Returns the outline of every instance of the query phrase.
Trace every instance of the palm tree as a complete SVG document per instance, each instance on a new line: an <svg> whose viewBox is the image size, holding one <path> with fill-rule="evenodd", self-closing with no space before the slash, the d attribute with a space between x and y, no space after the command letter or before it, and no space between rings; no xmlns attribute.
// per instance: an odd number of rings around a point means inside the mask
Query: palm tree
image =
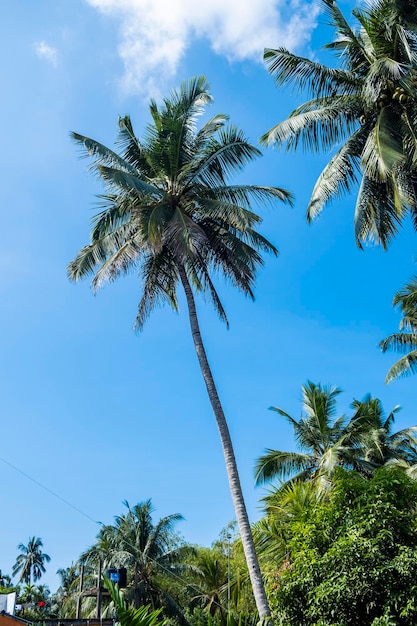
<svg viewBox="0 0 417 626"><path fill-rule="evenodd" d="M365 5L352 11L360 28L354 30L345 18L334 0L320 0L336 34L335 40L324 47L338 55L339 67L333 68L293 54L283 48L265 50L264 58L268 69L278 85L293 85L301 95L307 89L312 98L295 109L288 118L271 129L260 140L266 144L286 145L287 149L296 149L301 141L312 152L336 150L316 182L307 210L307 220L312 221L333 198L350 192L360 182L355 211L355 231L359 248L365 240L375 241L385 247L396 233L406 213L410 211L415 227L417 227L416 165L417 161L417 100L416 96L417 74L417 4L415 0L365 0Z"/></svg>
<svg viewBox="0 0 417 626"><path fill-rule="evenodd" d="M17 556L16 562L12 569L12 575L15 576L19 571L20 574L19 580L31 585L32 581L36 581L40 579L42 575L46 570L44 564L50 562L50 556L42 552L43 544L41 538L33 537L29 539L27 546L23 544L18 544L18 549L22 553Z"/></svg>
<svg viewBox="0 0 417 626"><path fill-rule="evenodd" d="M60 618L72 618L76 613L77 596L79 591L80 583L80 577L81 573L79 565L70 564L72 565L66 568L61 568L56 571L60 579L60 585L52 597L53 603L53 607L52 611Z"/></svg>
<svg viewBox="0 0 417 626"><path fill-rule="evenodd" d="M415 277L403 288L395 294L393 301L393 305L399 307L403 315L399 328L400 332L392 334L379 343L383 353L392 349L405 355L396 362L390 369L387 374L385 382L388 383L395 379L412 374L417 372L417 280Z"/></svg>
<svg viewBox="0 0 417 626"><path fill-rule="evenodd" d="M412 427L392 434L392 426L399 407L395 407L386 418L380 400L367 395L362 401L354 400L351 405L354 410L353 416L349 419L343 415L336 418L336 400L341 390L335 387L324 387L309 381L302 387L303 403L303 414L298 421L280 408L270 408L283 417L292 425L297 445L302 452L286 452L270 449L256 461L255 478L257 484L269 482L276 478L292 483L309 480L315 481L320 489L327 489L331 483L336 467L342 466L348 469L354 469L368 477L375 469L392 459L406 459L410 452L410 447L416 443L417 427Z"/></svg>
<svg viewBox="0 0 417 626"><path fill-rule="evenodd" d="M226 125L227 117L221 114L214 117L197 130L196 119L212 100L204 76L187 81L159 106L153 100L149 106L153 122L148 128L143 142L134 135L130 117L119 119L119 145L123 151L120 155L89 138L73 133L73 137L95 160L93 167L110 192L102 197L104 210L95 217L90 244L83 248L69 266L69 278L75 282L94 273L93 286L95 290L133 269L139 269L143 282L143 294L139 304L135 327L140 330L153 309L160 303L168 302L174 310L178 310L177 287L181 285L186 298L193 341L221 438L231 492L260 616L270 615L254 546L229 431L208 361L199 326L195 300L195 293L207 291L220 318L227 323L227 317L211 277L212 270L222 274L252 299L256 271L263 261L259 251L277 254L276 248L254 229L262 219L251 210L251 202L291 201L290 193L278 188L249 185L228 185L228 178L260 154L236 127Z"/></svg>
<svg viewBox="0 0 417 626"><path fill-rule="evenodd" d="M276 584L277 575L288 566L291 558L290 543L292 536L292 527L295 522L305 524L308 520L312 508L322 501L330 492L316 489L315 482L305 482L298 480L280 486L269 491L266 496L262 498L264 504L265 516L254 525L254 537L261 562Z"/></svg>
<svg viewBox="0 0 417 626"><path fill-rule="evenodd" d="M181 573L186 566L181 563L191 548L180 544L174 530L175 524L183 519L181 515L175 514L163 517L155 525L152 520L153 509L151 499L131 507L125 502L128 511L124 515L116 516L114 525L103 526L98 535L96 544L79 557L82 563L92 563L100 561L106 567L126 567L131 574L133 581L134 607L150 604L153 609L164 607L166 612L184 621L182 613L174 600L161 585L160 578Z"/></svg>
<svg viewBox="0 0 417 626"><path fill-rule="evenodd" d="M369 393L362 401L353 400L352 405L358 420L363 423L363 431L362 450L358 449L357 454L359 458L359 469L363 468L363 475L369 475L369 467L372 471L378 467L395 464L407 468L417 463L416 447L417 443L417 426L408 427L399 431L393 432L395 417L401 407L397 406L386 416L384 413L381 401L376 398L372 398Z"/></svg>
<svg viewBox="0 0 417 626"><path fill-rule="evenodd" d="M224 625L226 621L228 593L228 560L226 556L218 550L212 549L199 549L196 565L197 571L196 570L197 584L190 586L190 590L193 595L191 602L192 608L199 605L203 607L211 617L219 615L220 624Z"/></svg>
<svg viewBox="0 0 417 626"><path fill-rule="evenodd" d="M11 585L11 577L7 574L3 574L1 570L0 571L0 587L10 587Z"/></svg>

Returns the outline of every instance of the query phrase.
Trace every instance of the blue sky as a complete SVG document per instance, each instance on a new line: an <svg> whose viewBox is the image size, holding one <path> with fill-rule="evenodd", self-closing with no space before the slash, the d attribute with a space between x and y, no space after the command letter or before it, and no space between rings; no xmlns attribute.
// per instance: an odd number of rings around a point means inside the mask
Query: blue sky
<svg viewBox="0 0 417 626"><path fill-rule="evenodd" d="M260 0L246 8L239 0L37 0L15 0L4 10L0 26L2 89L0 124L2 194L1 262L1 457L81 510L85 517L1 461L0 570L10 573L17 554L16 545L38 535L52 559L43 581L56 587L56 569L70 565L94 539L99 527L88 518L107 523L123 511L123 499L133 504L152 497L156 517L179 512L186 518L178 527L188 541L209 545L233 516L218 435L193 350L184 303L180 316L166 308L156 311L139 337L131 331L141 286L134 275L105 288L94 298L88 284L69 284L65 266L87 242L95 195L102 190L69 139L69 130L85 134L111 146L117 134L117 115L130 114L139 137L149 119L146 105L150 95L158 97L191 75L206 74L215 100L211 111L228 113L256 144L260 135L287 115L297 102L289 91L279 92L261 64L262 47L285 45L300 53L322 58L318 48L330 35L315 3ZM261 491L253 486L253 463L265 447L293 449L291 430L267 407L274 404L299 417L302 385L307 379L343 387L339 413L348 411L351 400L369 392L381 398L387 411L399 403L403 408L395 424L399 428L416 423L416 381L412 378L384 386L384 376L396 355L381 355L376 343L397 328L400 316L391 308L392 295L415 271L415 233L407 223L387 253L378 248L356 249L353 232L354 197L333 204L312 227L305 222L306 202L326 157L269 150L243 174L244 181L286 187L296 195L296 206L262 209L263 231L280 249L279 259L268 259L258 278L255 304L220 284L231 327L227 331L202 299L198 301L202 331L231 430L251 520L258 519ZM340 3L349 12L351 2Z"/></svg>

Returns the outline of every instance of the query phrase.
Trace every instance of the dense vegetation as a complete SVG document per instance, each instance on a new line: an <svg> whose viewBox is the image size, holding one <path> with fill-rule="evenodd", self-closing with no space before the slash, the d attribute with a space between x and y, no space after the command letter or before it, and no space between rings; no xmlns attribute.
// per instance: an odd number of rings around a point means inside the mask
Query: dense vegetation
<svg viewBox="0 0 417 626"><path fill-rule="evenodd" d="M277 410L293 424L297 442L309 450L307 454L270 451L267 456L274 470L268 477L287 476L287 481L271 488L263 499L264 517L253 526L253 535L263 573L272 618L276 624L323 626L378 625L386 624L411 625L417 621L416 587L417 563L417 487L414 458L417 442L417 426L393 433L394 411L385 417L379 400L369 397L353 403L354 417L336 417L337 388L324 388L309 382L304 387L304 416L298 421ZM124 615L143 620L165 619L165 623L186 626L232 626L236 621L253 624L257 613L241 541L232 523L210 548L188 544L176 529L182 516L174 513L155 521L151 500L131 506L125 501L125 512L115 517L114 523L101 528L94 543L70 567L58 570L62 583L53 596L45 586L31 584L32 579L39 579L49 558L42 550L42 540L32 537L27 546L21 545L13 571L25 585L17 587L21 614L34 621L51 616L75 618L78 605L84 618L96 616L96 591L100 571L124 567L127 573L126 587L121 590L110 585L110 595L103 595L102 617L111 617L116 609ZM12 590L10 576L1 575L2 593ZM81 576L84 590L94 590L79 605Z"/></svg>

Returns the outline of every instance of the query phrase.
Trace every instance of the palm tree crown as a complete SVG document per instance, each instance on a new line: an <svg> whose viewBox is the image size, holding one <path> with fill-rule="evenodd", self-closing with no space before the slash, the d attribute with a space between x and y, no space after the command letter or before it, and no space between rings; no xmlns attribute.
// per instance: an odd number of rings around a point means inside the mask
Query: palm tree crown
<svg viewBox="0 0 417 626"><path fill-rule="evenodd" d="M331 199L350 191L360 181L355 212L356 239L359 246L366 240L376 241L386 247L397 231L406 212L410 212L417 228L416 166L417 162L417 100L416 96L417 74L417 3L413 0L368 0L353 12L359 27L355 31L340 11L335 0L321 0L325 11L336 34L336 40L324 47L336 54L340 65L336 69L293 54L283 48L266 50L264 56L267 67L279 86L293 84L301 94L307 88L312 98L294 110L288 119L273 128L263 136L262 141L268 144L286 144L288 149L296 149L301 141L310 151L337 150L316 182L307 210L308 221L314 219Z"/></svg>
<svg viewBox="0 0 417 626"><path fill-rule="evenodd" d="M354 469L366 476L370 475L375 468L389 462L414 458L413 447L416 443L416 427L408 428L392 434L392 426L399 407L395 407L386 418L380 400L367 395L362 401L354 400L351 405L354 413L350 420L345 416L336 417L336 400L341 390L335 387L327 387L309 382L302 387L303 401L303 415L298 421L281 409L274 407L270 408L286 419L292 425L297 445L302 452L286 452L270 449L258 459L255 472L257 485L278 478L293 483L299 481L314 480L320 488L327 488L331 482L336 467L342 466L348 469Z"/></svg>
<svg viewBox="0 0 417 626"><path fill-rule="evenodd" d="M94 218L90 244L83 248L68 268L69 278L76 281L95 272L92 286L96 289L132 269L139 268L144 285L135 325L140 329L155 306L165 300L177 311L178 307L176 288L185 275L196 291L208 291L219 316L226 321L226 315L210 275L212 270L221 272L246 294L252 297L255 270L263 262L258 250L277 253L276 248L253 228L261 222L261 218L250 210L250 201L290 200L290 194L282 189L262 186L228 185L226 179L260 154L258 149L249 144L241 131L232 126L226 126L227 116L220 114L211 119L197 132L195 122L211 99L205 79L201 77L183 84L179 92L173 92L160 109L153 100L150 106L153 123L149 125L143 143L136 137L129 117L120 118L118 143L122 150L121 156L90 138L72 132L73 139L85 148L88 155L97 158L93 166L111 193L102 196L103 210Z"/></svg>
<svg viewBox="0 0 417 626"><path fill-rule="evenodd" d="M42 552L43 544L41 538L33 537L29 539L27 546L23 544L18 544L18 549L21 553L18 556L12 570L12 575L14 576L20 572L19 580L30 585L32 581L36 581L40 579L42 575L46 570L44 564L50 561L50 556Z"/></svg>
<svg viewBox="0 0 417 626"><path fill-rule="evenodd" d="M153 523L152 516L153 509L151 499L131 507L126 501L127 512L121 516L117 516L113 525L103 526L98 535L96 543L80 557L83 563L93 563L100 560L105 567L126 567L130 574L131 579L130 583L133 587L134 603L135 607L149 604L154 608L164 606L168 612L181 618L182 614L172 598L161 588L156 579L159 574L174 574L184 569L181 563L189 550L186 546L180 544L174 530L176 523L183 519L181 515L175 514L161 518L157 523Z"/></svg>
<svg viewBox="0 0 417 626"><path fill-rule="evenodd" d="M400 332L392 334L379 343L383 353L391 349L401 353L406 353L389 370L386 377L386 383L400 377L409 375L417 372L417 279L414 278L394 295L393 305L398 306L403 315L400 324Z"/></svg>
<svg viewBox="0 0 417 626"><path fill-rule="evenodd" d="M219 316L227 323L227 317L212 279L212 273L221 274L252 299L256 271L263 262L261 252L277 253L276 247L256 230L262 219L251 210L251 202L292 201L291 195L281 188L251 185L232 185L228 183L231 176L260 154L259 150L250 144L239 129L226 124L227 117L221 114L214 117L197 130L196 122L211 99L205 77L198 77L185 83L159 106L152 100L150 107L153 122L148 126L143 142L136 137L129 117L119 119L119 139L120 155L89 138L73 133L73 137L95 160L93 167L110 192L102 197L103 209L94 219L90 244L83 248L69 266L69 278L76 281L92 273L94 290L132 269L138 270L144 284L135 327L140 330L156 304L167 302L178 311L177 286L181 285L186 299L193 342L216 420L224 453L230 488L260 616L270 615L251 533L229 430L210 368L199 328L194 293L207 292Z"/></svg>

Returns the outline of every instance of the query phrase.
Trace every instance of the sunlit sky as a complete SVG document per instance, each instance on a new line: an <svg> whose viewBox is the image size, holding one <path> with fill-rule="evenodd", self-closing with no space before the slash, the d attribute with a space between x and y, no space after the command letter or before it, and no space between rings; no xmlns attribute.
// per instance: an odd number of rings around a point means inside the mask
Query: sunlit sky
<svg viewBox="0 0 417 626"><path fill-rule="evenodd" d="M42 582L57 587L56 569L69 566L93 541L100 527L91 520L109 523L123 511L122 500L134 504L152 497L156 517L179 512L186 518L177 528L188 541L209 546L234 516L217 431L194 354L184 302L179 316L167 308L156 311L140 336L132 331L141 286L135 274L105 288L94 298L88 283L69 284L65 267L87 241L96 195L102 190L68 136L74 130L112 146L116 137L118 115L130 114L138 137L149 120L147 105L150 96L159 98L190 76L206 74L214 97L211 113L224 112L257 144L260 135L287 115L298 103L290 91L278 91L262 64L263 47L286 46L300 54L323 59L319 47L332 36L315 2L270 0L243 3L236 0L15 0L4 7L0 23L1 71L0 128L2 196L1 260L1 468L0 569L9 574L17 555L17 545L33 536L41 537L51 560ZM259 518L262 489L253 488L253 461L267 448L294 449L291 431L268 407L276 405L299 417L302 384L307 380L341 386L340 413L349 412L349 402L370 392L381 398L387 411L400 403L397 429L416 423L416 379L410 378L384 386L384 376L397 355L381 355L376 343L398 328L399 314L391 307L392 296L415 272L416 235L407 223L387 253L378 248L356 249L353 231L354 196L333 203L311 227L305 221L306 202L327 156L270 150L241 176L244 182L286 187L296 195L295 207L258 208L264 217L263 231L280 249L279 259L268 259L258 278L255 304L221 283L219 287L231 323L228 331L203 299L198 300L203 335L231 430L251 521ZM37 482L73 505L78 511L43 489ZM340 3L349 14L351 2Z"/></svg>

